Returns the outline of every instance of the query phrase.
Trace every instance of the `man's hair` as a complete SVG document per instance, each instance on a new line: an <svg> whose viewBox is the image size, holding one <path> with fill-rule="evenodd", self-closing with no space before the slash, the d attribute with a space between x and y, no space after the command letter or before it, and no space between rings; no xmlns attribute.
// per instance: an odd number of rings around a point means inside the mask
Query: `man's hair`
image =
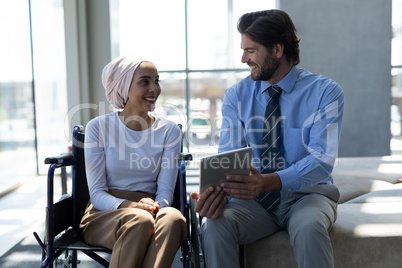
<svg viewBox="0 0 402 268"><path fill-rule="evenodd" d="M247 13L241 16L238 22L237 26L239 33L247 36L253 41L261 44L268 49L271 49L274 45L279 43L284 45L284 53L287 59L295 65L299 64L300 60L299 53L299 40L296 34L296 29L289 15L284 11L272 9L274 10L269 10Z"/></svg>

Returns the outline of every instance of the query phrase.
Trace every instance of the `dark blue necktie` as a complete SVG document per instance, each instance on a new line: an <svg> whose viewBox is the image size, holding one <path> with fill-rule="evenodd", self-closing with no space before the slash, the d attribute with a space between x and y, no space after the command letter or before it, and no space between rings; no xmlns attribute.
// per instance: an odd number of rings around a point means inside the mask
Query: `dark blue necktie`
<svg viewBox="0 0 402 268"><path fill-rule="evenodd" d="M278 170L278 162L279 164L281 140L280 125L281 116L279 102L279 97L282 91L280 87L276 85L273 85L267 88L270 98L266 108L262 143L261 164L261 174L272 173ZM273 210L279 203L280 199L280 192L268 192L266 193L261 193L256 199L268 212Z"/></svg>

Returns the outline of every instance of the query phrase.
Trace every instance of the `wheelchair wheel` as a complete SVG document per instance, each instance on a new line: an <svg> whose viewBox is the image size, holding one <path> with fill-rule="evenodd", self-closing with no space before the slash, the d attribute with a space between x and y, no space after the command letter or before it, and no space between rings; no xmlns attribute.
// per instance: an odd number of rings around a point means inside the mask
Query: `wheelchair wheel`
<svg viewBox="0 0 402 268"><path fill-rule="evenodd" d="M63 252L59 257L55 259L54 264L55 264L55 268L71 268L72 266L72 256L70 251L67 250Z"/></svg>
<svg viewBox="0 0 402 268"><path fill-rule="evenodd" d="M190 199L190 211L189 215L190 219L190 224L191 240L189 252L190 254L190 267L193 268L197 268L204 267L203 262L203 256L201 247L200 228L200 220L198 215L194 210L194 206L195 202L192 198L188 198Z"/></svg>

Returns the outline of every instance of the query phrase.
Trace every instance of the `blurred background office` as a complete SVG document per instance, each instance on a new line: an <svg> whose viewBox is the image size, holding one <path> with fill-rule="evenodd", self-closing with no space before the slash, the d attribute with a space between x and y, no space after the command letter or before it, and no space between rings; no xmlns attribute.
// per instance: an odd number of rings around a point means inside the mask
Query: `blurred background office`
<svg viewBox="0 0 402 268"><path fill-rule="evenodd" d="M283 0L148 0L0 0L0 179L8 184L0 183L0 187L13 187L37 175L47 173L43 161L45 157L68 152L71 128L77 124L85 125L92 117L112 111L105 98L100 78L102 67L113 58L122 54L140 55L153 61L159 69L164 93L159 101L155 113L182 124L186 133L186 148L199 158L207 153L217 152L221 116L220 110L225 89L248 75L249 67L241 63L240 37L236 28L237 19L245 12L275 8L286 10L293 19L301 39L301 68L324 74L341 84L345 93L345 109L339 156L346 157L380 156L401 153L402 67L402 0L332 0L305 0L301 1Z"/></svg>

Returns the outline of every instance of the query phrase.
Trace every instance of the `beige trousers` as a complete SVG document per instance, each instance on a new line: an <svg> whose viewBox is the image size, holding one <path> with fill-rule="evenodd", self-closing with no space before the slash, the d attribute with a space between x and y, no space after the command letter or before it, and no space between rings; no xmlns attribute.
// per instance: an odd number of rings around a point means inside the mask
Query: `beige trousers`
<svg viewBox="0 0 402 268"><path fill-rule="evenodd" d="M102 211L96 210L90 202L81 221L80 227L83 232L83 237L86 243L97 246L102 246L113 250L109 267L114 268L155 267L171 267L173 261L177 251L185 239L187 232L186 221L180 211L174 208L169 207L160 209L155 218L148 212L142 209L130 208ZM126 199L137 203L141 198L148 197L155 198L152 194L140 192L133 192L121 190L112 190L108 192L117 197Z"/></svg>

